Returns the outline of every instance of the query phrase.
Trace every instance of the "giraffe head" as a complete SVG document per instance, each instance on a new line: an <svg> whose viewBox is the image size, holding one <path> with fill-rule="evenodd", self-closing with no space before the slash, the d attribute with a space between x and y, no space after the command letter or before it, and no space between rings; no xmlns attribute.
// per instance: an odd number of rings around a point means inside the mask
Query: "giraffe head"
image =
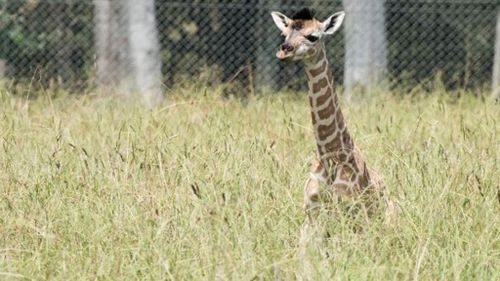
<svg viewBox="0 0 500 281"><path fill-rule="evenodd" d="M324 21L320 21L314 18L312 12L306 8L295 14L291 19L279 12L272 12L271 14L275 23L282 33L285 38L284 42L280 47L276 55L281 60L306 60L314 56L321 50L323 38L327 35L334 34L342 24L345 14L344 12L338 12L330 16Z"/></svg>

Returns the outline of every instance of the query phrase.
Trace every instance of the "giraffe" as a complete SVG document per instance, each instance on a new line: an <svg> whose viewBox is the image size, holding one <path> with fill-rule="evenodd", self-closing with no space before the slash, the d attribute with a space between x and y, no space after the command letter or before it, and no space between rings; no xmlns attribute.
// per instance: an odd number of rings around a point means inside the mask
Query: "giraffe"
<svg viewBox="0 0 500 281"><path fill-rule="evenodd" d="M385 204L385 215L390 215L394 210L394 204L389 198L383 181L376 172L368 167L360 151L355 144L349 131L340 107L338 97L335 91L334 81L326 54L324 39L327 35L332 35L339 29L345 16L344 12L336 12L324 21L316 20L309 9L303 9L290 18L276 11L271 13L274 22L281 31L285 39L276 55L281 61L296 60L302 61L305 65L309 89L309 99L312 121L317 149L317 154L304 190L304 206L307 216L306 220L313 220L312 211L332 201L340 201L348 199L361 200L364 212L369 217L380 203Z"/></svg>

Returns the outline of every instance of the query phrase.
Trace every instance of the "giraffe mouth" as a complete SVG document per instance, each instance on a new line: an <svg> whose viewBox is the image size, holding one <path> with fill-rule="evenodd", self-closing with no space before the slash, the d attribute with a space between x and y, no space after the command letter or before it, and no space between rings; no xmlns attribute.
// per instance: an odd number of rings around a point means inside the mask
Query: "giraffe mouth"
<svg viewBox="0 0 500 281"><path fill-rule="evenodd" d="M292 53L281 50L280 50L276 53L276 57L280 60L283 61L287 61L292 60L292 59L294 56L294 54Z"/></svg>

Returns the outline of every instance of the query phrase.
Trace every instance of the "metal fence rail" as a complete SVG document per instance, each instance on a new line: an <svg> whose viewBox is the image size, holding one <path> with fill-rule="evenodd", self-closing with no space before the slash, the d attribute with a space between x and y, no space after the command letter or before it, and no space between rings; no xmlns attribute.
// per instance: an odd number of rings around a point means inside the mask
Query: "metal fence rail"
<svg viewBox="0 0 500 281"><path fill-rule="evenodd" d="M300 89L305 85L301 71L300 64L284 65L275 59L274 54L282 40L269 15L270 11L277 10L289 15L304 6L313 7L317 12L317 17L323 19L332 13L343 9L342 1L300 1L284 0L267 1L251 0L234 2L225 0L203 1L179 1L155 0L155 12L160 44L160 57L162 64L162 81L168 88L180 82L195 79L204 83L239 81L277 89ZM480 87L490 83L494 57L495 27L500 4L500 0L386 0L381 11L366 11L367 13L382 12L385 19L385 27L387 63L386 75L391 83L413 85L439 77L448 88L467 88ZM93 85L96 73L95 13L97 0L0 0L0 77L19 81L35 79L42 83L59 83L69 87L78 86L88 87ZM344 32L340 33L328 41L329 54L335 62L334 74L341 85L344 75L345 45Z"/></svg>

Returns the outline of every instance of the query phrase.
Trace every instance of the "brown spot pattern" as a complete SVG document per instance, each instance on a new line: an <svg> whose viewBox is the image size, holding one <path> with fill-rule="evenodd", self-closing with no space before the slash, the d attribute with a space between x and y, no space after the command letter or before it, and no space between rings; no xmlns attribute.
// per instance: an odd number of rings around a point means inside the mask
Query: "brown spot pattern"
<svg viewBox="0 0 500 281"><path fill-rule="evenodd" d="M324 95L320 96L316 98L316 103L317 105L321 105L325 103L331 96L332 94L331 89L328 88Z"/></svg>
<svg viewBox="0 0 500 281"><path fill-rule="evenodd" d="M292 29L297 30L301 30L304 26L304 22L300 20L295 20L292 24Z"/></svg>
<svg viewBox="0 0 500 281"><path fill-rule="evenodd" d="M319 91L327 86L328 86L328 80L325 78L323 78L317 82L313 84L313 92L315 93Z"/></svg>
<svg viewBox="0 0 500 281"><path fill-rule="evenodd" d="M333 84L333 78L328 75L324 75L328 68L328 63L324 59L320 67L308 71L308 74L313 78L322 74L325 76L320 78L318 82L309 84L313 93L317 93L326 88L325 94L315 98L310 95L309 100L312 107L311 116L313 124L316 128L318 121L327 119L333 115L335 120L332 124L318 126L316 134L319 141L324 141L330 137L334 136L333 140L323 145L317 144L318 151L320 155L331 154L335 155L330 157L333 166L338 165L339 175L343 180L352 182L356 185L367 186L370 181L370 175L365 163L356 161L356 155L353 154L354 144L352 139L347 130L344 117L339 107L338 96L334 93L334 89L328 86ZM329 103L324 109L314 112L314 107L322 106ZM317 57L324 58L324 53L320 52Z"/></svg>
<svg viewBox="0 0 500 281"><path fill-rule="evenodd" d="M327 107L322 110L318 111L318 115L321 120L326 119L333 115L334 113L334 105L332 100L331 99Z"/></svg>
<svg viewBox="0 0 500 281"><path fill-rule="evenodd" d="M316 62L323 61L323 63L328 64L328 62L329 61L325 60L325 55L326 57L325 51L320 50L318 53L317 51Z"/></svg>
<svg viewBox="0 0 500 281"><path fill-rule="evenodd" d="M336 152L342 149L341 142L339 137L335 137L332 141L326 144L325 147L328 152Z"/></svg>
<svg viewBox="0 0 500 281"><path fill-rule="evenodd" d="M310 95L309 97L309 102L311 107L313 107L314 106L313 101L313 99Z"/></svg>
<svg viewBox="0 0 500 281"><path fill-rule="evenodd" d="M342 113L340 109L338 109L335 113L335 118L337 125L337 127L340 129L338 130L343 130L345 126L344 118Z"/></svg>
<svg viewBox="0 0 500 281"><path fill-rule="evenodd" d="M337 108L338 106L338 97L335 91L333 93L333 98L334 102L336 105ZM332 82L331 85L333 85Z"/></svg>
<svg viewBox="0 0 500 281"><path fill-rule="evenodd" d="M325 71L327 64L327 63L325 60L322 65L322 66L319 67L319 68L311 70L309 72L312 77L315 77L319 75Z"/></svg>
<svg viewBox="0 0 500 281"><path fill-rule="evenodd" d="M343 152L338 153L337 157L339 162L346 162L347 158L348 160L349 155L344 151L341 151ZM340 136L338 139L338 140L340 144ZM341 147L341 144L340 145Z"/></svg>
<svg viewBox="0 0 500 281"><path fill-rule="evenodd" d="M353 174L353 170L347 165L341 165L340 170L340 179L341 179L345 181L350 181L351 175Z"/></svg>
<svg viewBox="0 0 500 281"><path fill-rule="evenodd" d="M358 174L356 173L352 173L351 176L350 180L352 181L350 182L356 182L358 178Z"/></svg>
<svg viewBox="0 0 500 281"><path fill-rule="evenodd" d="M315 113L311 111L311 116L313 125L316 125L317 123L316 117Z"/></svg>
<svg viewBox="0 0 500 281"><path fill-rule="evenodd" d="M359 182L361 186L367 186L369 184L370 178L369 171L367 167L366 163L364 163L363 175L360 178Z"/></svg>
<svg viewBox="0 0 500 281"><path fill-rule="evenodd" d="M324 151L322 146L317 143L317 148L320 155L323 155L327 152L325 151Z"/></svg>
<svg viewBox="0 0 500 281"><path fill-rule="evenodd" d="M318 128L318 135L319 139L323 141L335 132L335 126L331 125L320 125Z"/></svg>
<svg viewBox="0 0 500 281"><path fill-rule="evenodd" d="M358 176L358 172L356 167L349 164L345 165L344 164L343 168L348 176L348 178L351 182L355 182Z"/></svg>
<svg viewBox="0 0 500 281"><path fill-rule="evenodd" d="M344 149L349 150L349 151L353 149L353 144L352 139L347 130L345 130L342 135L342 142Z"/></svg>
<svg viewBox="0 0 500 281"><path fill-rule="evenodd" d="M357 167L358 166L355 158L353 154L349 155L349 156L347 160L347 164L348 163L354 167Z"/></svg>

